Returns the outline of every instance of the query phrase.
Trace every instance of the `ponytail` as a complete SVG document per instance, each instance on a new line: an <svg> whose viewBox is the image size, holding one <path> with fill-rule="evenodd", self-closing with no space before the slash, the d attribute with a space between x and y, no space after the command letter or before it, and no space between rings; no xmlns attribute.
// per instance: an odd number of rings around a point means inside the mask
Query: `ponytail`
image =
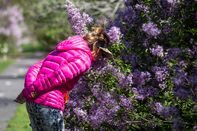
<svg viewBox="0 0 197 131"><path fill-rule="evenodd" d="M92 31L88 33L84 36L84 38L89 44L90 49L91 47L92 53L95 59L98 59L100 57L105 57L110 58L112 57L112 53L107 49L108 46L110 41L109 37L102 27L92 27Z"/></svg>
<svg viewBox="0 0 197 131"><path fill-rule="evenodd" d="M103 28L101 27L92 27L92 31L86 34L84 37L85 40L88 41L89 45L94 52L95 50L94 46L95 48L95 46L97 47L101 47L105 48L109 45L110 39L109 41L109 36L105 33Z"/></svg>

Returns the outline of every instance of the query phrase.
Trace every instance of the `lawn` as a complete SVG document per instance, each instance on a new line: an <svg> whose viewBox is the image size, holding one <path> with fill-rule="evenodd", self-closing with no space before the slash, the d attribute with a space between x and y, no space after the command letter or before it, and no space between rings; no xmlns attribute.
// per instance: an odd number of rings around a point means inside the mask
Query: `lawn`
<svg viewBox="0 0 197 131"><path fill-rule="evenodd" d="M7 131L31 131L31 129L29 125L30 121L29 123L28 115L26 111L25 104L21 104L23 105L19 105L17 108L16 112L14 116L8 123L8 125L6 129L4 130Z"/></svg>
<svg viewBox="0 0 197 131"><path fill-rule="evenodd" d="M13 118L8 122L8 127L4 130L7 131L31 131L31 128L29 126L29 122L28 115L25 108L25 104L21 105L20 104L17 108L16 112ZM14 61L9 59L10 60L1 60L0 63L0 73L4 71L7 67L8 69L8 66L14 63Z"/></svg>
<svg viewBox="0 0 197 131"><path fill-rule="evenodd" d="M0 73L4 70L11 64L13 63L13 60L0 60Z"/></svg>

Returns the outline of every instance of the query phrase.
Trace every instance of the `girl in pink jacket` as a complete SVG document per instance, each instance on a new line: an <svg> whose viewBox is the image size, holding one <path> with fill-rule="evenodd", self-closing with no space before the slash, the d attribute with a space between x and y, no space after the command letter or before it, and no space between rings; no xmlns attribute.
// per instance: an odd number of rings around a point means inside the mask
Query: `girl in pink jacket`
<svg viewBox="0 0 197 131"><path fill-rule="evenodd" d="M90 67L92 62L100 57L104 56L104 55L108 57L112 56L109 50L102 48L107 46L109 42L109 38L101 27L94 27L91 32L86 34L84 37L80 36L74 36L67 39L61 42L57 45L55 50L49 53L46 58L31 66L26 74L24 88L21 94L17 97L15 101L21 103L26 102L26 106L28 114L30 119L31 125L33 131L62 131L64 128L64 122L63 115L64 107L68 97L69 92L74 86L79 79Z"/></svg>

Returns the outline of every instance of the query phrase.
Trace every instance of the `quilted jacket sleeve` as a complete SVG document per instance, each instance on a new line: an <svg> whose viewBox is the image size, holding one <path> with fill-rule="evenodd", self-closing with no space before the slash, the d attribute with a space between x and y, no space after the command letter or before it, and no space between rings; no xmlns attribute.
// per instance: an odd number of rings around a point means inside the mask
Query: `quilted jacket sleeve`
<svg viewBox="0 0 197 131"><path fill-rule="evenodd" d="M32 92L36 91L35 90L33 84L36 79L42 65L43 61L42 59L41 61L40 61L37 63L31 66L28 70L25 77L24 89L22 91L16 99L16 102L22 103L24 102L23 100L23 96L26 99L32 99Z"/></svg>
<svg viewBox="0 0 197 131"><path fill-rule="evenodd" d="M41 78L36 80L34 83L34 87L37 93L43 93L51 90L56 87L66 83L69 80L73 79L73 78L82 74L87 71L90 67L91 64L91 60L88 54L84 53L82 55L78 55L73 57L68 60L63 61L58 69L56 70L52 73ZM73 52L77 53L77 50L73 50Z"/></svg>
<svg viewBox="0 0 197 131"><path fill-rule="evenodd" d="M36 79L40 69L42 65L43 60L42 60L37 63L31 66L28 70L25 77L25 87L30 87Z"/></svg>

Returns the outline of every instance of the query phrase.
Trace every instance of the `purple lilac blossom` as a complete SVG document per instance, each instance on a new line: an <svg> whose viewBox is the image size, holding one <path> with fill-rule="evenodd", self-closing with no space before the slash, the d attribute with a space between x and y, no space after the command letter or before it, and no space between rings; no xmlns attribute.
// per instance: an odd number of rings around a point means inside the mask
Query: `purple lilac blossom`
<svg viewBox="0 0 197 131"><path fill-rule="evenodd" d="M131 26L136 22L137 18L136 12L130 7L131 8L127 8L123 11L122 16L123 14L123 21L131 25L129 26Z"/></svg>
<svg viewBox="0 0 197 131"><path fill-rule="evenodd" d="M163 90L167 88L167 85L163 82L162 82L157 85L159 85L159 89L160 88Z"/></svg>
<svg viewBox="0 0 197 131"><path fill-rule="evenodd" d="M131 110L133 107L131 101L130 102L129 98L125 97L127 96L121 95L120 98L120 105L126 109L127 110Z"/></svg>
<svg viewBox="0 0 197 131"><path fill-rule="evenodd" d="M133 74L133 84L140 86L141 85L145 85L146 82L150 80L151 74L150 73L146 71L147 72L140 72L139 70L135 70L132 74Z"/></svg>
<svg viewBox="0 0 197 131"><path fill-rule="evenodd" d="M113 95L108 92L104 93L102 93L102 98L101 105L102 105L107 109L105 113L107 117L107 120L113 119L113 116L116 115L117 112L120 108L118 104L118 103L114 97Z"/></svg>
<svg viewBox="0 0 197 131"><path fill-rule="evenodd" d="M105 107L101 106L99 107L93 111L91 113L89 116L90 124L95 128L99 127L99 126L102 122L106 121L107 117L105 113L107 110Z"/></svg>
<svg viewBox="0 0 197 131"><path fill-rule="evenodd" d="M136 87L132 88L133 93L134 91L135 97L137 100L144 100L148 97L157 95L158 93L158 89L153 87L137 87L135 88Z"/></svg>
<svg viewBox="0 0 197 131"><path fill-rule="evenodd" d="M120 108L117 102L110 93L106 92L104 92L99 95L101 95L101 99L97 101L101 102L100 103L94 106L92 106L92 110L91 108L89 118L91 124L93 127L97 127L103 122L109 122L113 121L114 114L115 116L117 112Z"/></svg>
<svg viewBox="0 0 197 131"><path fill-rule="evenodd" d="M119 69L114 67L113 65L107 64L106 66L98 70L98 74L101 74L110 73L114 76L117 77L119 83L122 83L123 80L124 82L125 76Z"/></svg>
<svg viewBox="0 0 197 131"><path fill-rule="evenodd" d="M164 50L162 46L158 45L155 47L150 49L151 53L155 56L162 57L164 56Z"/></svg>
<svg viewBox="0 0 197 131"><path fill-rule="evenodd" d="M162 82L167 78L168 74L168 70L166 66L161 67L155 66L152 68L152 70L155 74L155 77L158 82Z"/></svg>
<svg viewBox="0 0 197 131"><path fill-rule="evenodd" d="M91 23L93 20L89 15L83 12L83 14L81 14L80 10L73 5L73 3L68 0L66 2L66 8L68 16L68 19L71 25L74 32L79 35L85 35L83 34L87 33L87 25Z"/></svg>
<svg viewBox="0 0 197 131"><path fill-rule="evenodd" d="M67 104L69 106L73 107L77 107L78 106L76 100L74 100L70 98Z"/></svg>
<svg viewBox="0 0 197 131"><path fill-rule="evenodd" d="M142 30L148 34L148 35L156 37L157 36L162 32L158 29L157 25L152 22L147 22L149 23L144 23L142 26Z"/></svg>
<svg viewBox="0 0 197 131"><path fill-rule="evenodd" d="M182 60L178 62L178 65L182 68L186 68L187 67L187 63L183 60Z"/></svg>
<svg viewBox="0 0 197 131"><path fill-rule="evenodd" d="M125 7L125 8L118 11L117 16L113 22L112 22L111 26L115 26L119 27L122 34L127 34L128 30L133 27L137 24L137 21L139 21L139 16L138 16L136 11L131 7L129 6L130 7ZM125 25L126 24L130 25L129 26L129 29L127 25L126 27ZM124 24L122 23L126 23Z"/></svg>
<svg viewBox="0 0 197 131"><path fill-rule="evenodd" d="M122 33L120 32L120 28L119 28L115 26L114 26L112 27L111 27L107 33L110 39L110 42L115 43L113 42L118 42L116 43L120 42L120 40L122 37Z"/></svg>
<svg viewBox="0 0 197 131"><path fill-rule="evenodd" d="M94 85L93 86L91 89L91 91L94 97L95 96L98 100L100 95L101 90L100 92L100 85L101 87L100 83L97 83Z"/></svg>
<svg viewBox="0 0 197 131"><path fill-rule="evenodd" d="M193 127L193 131L197 131L197 125L196 125L194 126Z"/></svg>
<svg viewBox="0 0 197 131"><path fill-rule="evenodd" d="M86 111L81 109L82 108L77 107L73 109L74 112L78 118L84 120L82 121L87 121L88 120L88 116Z"/></svg>
<svg viewBox="0 0 197 131"><path fill-rule="evenodd" d="M133 74L131 72L129 75L124 78L125 79L120 80L119 85L122 86L131 86L133 83Z"/></svg>
<svg viewBox="0 0 197 131"><path fill-rule="evenodd" d="M177 0L167 0L167 2L173 5L175 5L177 2Z"/></svg>
<svg viewBox="0 0 197 131"><path fill-rule="evenodd" d="M137 10L142 11L146 13L150 12L149 11L149 9L146 5L142 4L136 4L135 7Z"/></svg>
<svg viewBox="0 0 197 131"><path fill-rule="evenodd" d="M116 18L113 23L114 23L115 26L119 27L121 31L123 34L127 32L128 29L127 26L123 26L122 22L123 23L126 23L130 26L128 27L133 27L136 23L138 21L138 17L135 11L132 7L126 7L126 8L120 11L119 12L118 16Z"/></svg>
<svg viewBox="0 0 197 131"><path fill-rule="evenodd" d="M93 18L88 15L87 13L83 12L82 15L83 18L86 24L87 22L88 24L93 22Z"/></svg>
<svg viewBox="0 0 197 131"><path fill-rule="evenodd" d="M193 57L195 55L195 51L193 51L193 50L189 48L185 48L184 51L186 54L187 55L190 57Z"/></svg>
<svg viewBox="0 0 197 131"><path fill-rule="evenodd" d="M161 3L162 7L167 9L171 9L171 7L175 5L177 2L176 1L178 0L161 0Z"/></svg>

